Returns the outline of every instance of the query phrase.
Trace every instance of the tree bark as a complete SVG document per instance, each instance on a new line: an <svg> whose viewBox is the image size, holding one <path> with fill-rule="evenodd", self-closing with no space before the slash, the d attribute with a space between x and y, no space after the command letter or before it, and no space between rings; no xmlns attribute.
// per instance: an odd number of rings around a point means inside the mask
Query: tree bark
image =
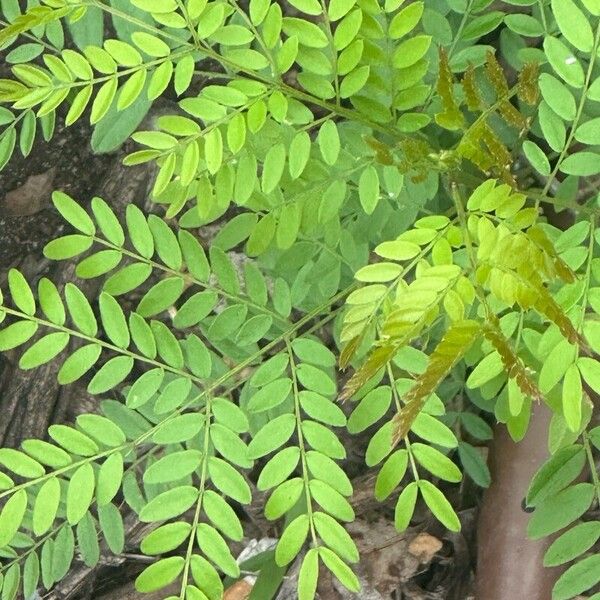
<svg viewBox="0 0 600 600"><path fill-rule="evenodd" d="M552 411L544 404L534 404L528 431L523 440L517 443L512 440L504 424L497 424L489 456L492 484L484 495L478 526L477 584L477 600L513 600L517 599L538 600L549 600L554 583L560 573L560 569L543 567L543 556L552 539L529 540L525 531L531 514L525 511L524 499L532 476L548 457L548 431Z"/></svg>

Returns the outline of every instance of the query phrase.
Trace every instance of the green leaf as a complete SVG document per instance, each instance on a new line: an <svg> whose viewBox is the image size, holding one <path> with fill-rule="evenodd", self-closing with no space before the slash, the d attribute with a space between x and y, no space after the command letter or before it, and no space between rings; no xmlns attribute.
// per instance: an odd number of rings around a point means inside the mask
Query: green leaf
<svg viewBox="0 0 600 600"><path fill-rule="evenodd" d="M320 127L317 140L321 154L325 163L331 166L335 164L338 158L340 150L340 139L337 127L333 120L328 120Z"/></svg>
<svg viewBox="0 0 600 600"><path fill-rule="evenodd" d="M264 491L277 486L284 482L295 469L297 467L300 457L300 449L296 446L284 448L277 453L266 463L261 472L258 479L257 486L260 491Z"/></svg>
<svg viewBox="0 0 600 600"><path fill-rule="evenodd" d="M16 534L23 520L27 506L27 494L25 490L21 489L12 495L5 504L0 513L0 549L8 545Z"/></svg>
<svg viewBox="0 0 600 600"><path fill-rule="evenodd" d="M494 351L493 352L484 357L471 372L466 382L467 388L474 389L481 387L493 379L503 371L503 365L502 360L498 352Z"/></svg>
<svg viewBox="0 0 600 600"><path fill-rule="evenodd" d="M441 479L452 482L459 482L462 478L462 474L456 465L446 456L433 447L416 442L411 444L411 450L416 460L426 469L435 476Z"/></svg>
<svg viewBox="0 0 600 600"><path fill-rule="evenodd" d="M308 551L303 560L300 569L298 579L298 600L314 600L316 592L319 568L318 567L318 558L319 556L317 548L313 548Z"/></svg>
<svg viewBox="0 0 600 600"><path fill-rule="evenodd" d="M359 181L359 196L361 205L366 214L371 215L378 204L379 198L379 177L376 169L373 166L369 166L362 171Z"/></svg>
<svg viewBox="0 0 600 600"><path fill-rule="evenodd" d="M154 368L145 373L133 383L127 394L126 403L129 408L135 409L144 405L159 389L162 383L164 376L164 371L160 368Z"/></svg>
<svg viewBox="0 0 600 600"><path fill-rule="evenodd" d="M97 91L93 101L90 117L90 124L94 125L100 121L107 113L115 97L118 86L118 80L116 77L112 77L102 85Z"/></svg>
<svg viewBox="0 0 600 600"><path fill-rule="evenodd" d="M595 554L584 559L570 567L567 571L560 576L553 589L552 594L552 600L567 600L595 586L600 580L600 554Z"/></svg>
<svg viewBox="0 0 600 600"><path fill-rule="evenodd" d="M94 395L103 393L111 389L120 383L128 376L132 369L134 364L134 359L129 356L117 356L106 362L94 376L87 387L89 393Z"/></svg>
<svg viewBox="0 0 600 600"><path fill-rule="evenodd" d="M210 340L219 341L231 336L234 332L240 328L246 319L247 311L247 306L244 304L236 304L226 308L215 317L208 330L207 336Z"/></svg>
<svg viewBox="0 0 600 600"><path fill-rule="evenodd" d="M454 510L442 492L429 481L421 479L417 484L425 502L435 517L446 527L451 531L460 531L460 522Z"/></svg>
<svg viewBox="0 0 600 600"><path fill-rule="evenodd" d="M97 333L97 322L89 302L81 290L73 284L69 282L65 285L65 298L70 316L75 326L84 334L91 337L95 337Z"/></svg>
<svg viewBox="0 0 600 600"><path fill-rule="evenodd" d="M100 551L97 534L95 526L95 521L88 511L77 525L77 535L78 547L81 553L85 565L89 567L93 567L98 563L100 556Z"/></svg>
<svg viewBox="0 0 600 600"><path fill-rule="evenodd" d="M184 359L182 349L180 343L168 327L163 323L159 321L151 321L151 331L156 341L156 345L160 358L170 366L179 369L183 368L184 364Z"/></svg>
<svg viewBox="0 0 600 600"><path fill-rule="evenodd" d="M176 271L181 269L183 260L182 253L176 237L171 228L166 224L164 220L154 215L148 216L148 225L154 239L154 245L157 253L164 264Z"/></svg>
<svg viewBox="0 0 600 600"><path fill-rule="evenodd" d="M99 451L98 445L89 437L83 433L69 426L58 424L48 427L48 433L51 438L66 450L71 453L81 456L92 456Z"/></svg>
<svg viewBox="0 0 600 600"><path fill-rule="evenodd" d="M189 368L195 376L202 378L206 378L210 376L212 369L212 358L209 350L202 340L193 334L184 341L184 351L186 356L185 361Z"/></svg>
<svg viewBox="0 0 600 600"><path fill-rule="evenodd" d="M114 504L110 503L106 505L98 507L98 515L101 529L110 550L115 554L119 554L123 551L124 545L124 530L123 521L118 509Z"/></svg>
<svg viewBox="0 0 600 600"><path fill-rule="evenodd" d="M544 566L549 567L557 566L573 560L587 551L597 542L600 537L600 524L597 520L578 524L564 533L553 542L544 555Z"/></svg>
<svg viewBox="0 0 600 600"><path fill-rule="evenodd" d="M56 446L45 441L37 439L23 440L21 445L24 451L30 456L36 460L55 469L67 466L71 464L72 460L68 453Z"/></svg>
<svg viewBox="0 0 600 600"><path fill-rule="evenodd" d="M140 545L140 548L144 554L152 556L172 551L179 547L189 536L191 529L191 524L185 522L179 521L164 525L155 529L145 536Z"/></svg>
<svg viewBox="0 0 600 600"><path fill-rule="evenodd" d="M41 278L38 283L38 297L41 309L49 320L54 323L60 325L64 324L66 315L63 303L57 288L48 278Z"/></svg>
<svg viewBox="0 0 600 600"><path fill-rule="evenodd" d="M292 179L296 179L301 176L310 158L311 142L310 137L306 131L300 131L294 137L289 147L288 169Z"/></svg>
<svg viewBox="0 0 600 600"><path fill-rule="evenodd" d="M302 514L295 518L285 529L277 545L275 552L275 559L278 565L284 566L293 561L300 551L308 535L310 521L308 515Z"/></svg>
<svg viewBox="0 0 600 600"><path fill-rule="evenodd" d="M526 14L519 13L515 14L506 15L504 22L510 30L520 35L528 37L537 37L544 34L544 30L538 19ZM547 37L544 42L548 39Z"/></svg>
<svg viewBox="0 0 600 600"><path fill-rule="evenodd" d="M561 32L570 43L577 49L583 52L589 53L592 49L594 42L594 35L588 19L578 6L571 0L552 0L551 4L553 16L556 20Z"/></svg>
<svg viewBox="0 0 600 600"><path fill-rule="evenodd" d="M210 274L210 267L204 251L197 239L193 235L186 231L180 230L178 234L179 241L187 267L191 274L200 281L208 281Z"/></svg>
<svg viewBox="0 0 600 600"><path fill-rule="evenodd" d="M187 485L177 487L161 493L148 502L141 510L139 517L142 522L151 522L167 520L178 516L190 508L198 498L198 490L192 486Z"/></svg>
<svg viewBox="0 0 600 600"><path fill-rule="evenodd" d="M271 193L277 186L282 176L285 164L286 156L285 146L281 143L273 146L269 149L264 160L262 177L261 182L261 187L264 193L267 194Z"/></svg>
<svg viewBox="0 0 600 600"><path fill-rule="evenodd" d="M325 565L342 584L342 585L352 592L358 593L361 587L357 577L354 573L340 558L337 554L327 548L321 547L319 549L319 555Z"/></svg>
<svg viewBox="0 0 600 600"><path fill-rule="evenodd" d="M563 413L569 429L574 432L578 432L581 424L583 392L581 378L577 365L573 364L567 370L563 382L563 393L562 397Z"/></svg>
<svg viewBox="0 0 600 600"><path fill-rule="evenodd" d="M487 489L491 483L491 475L488 467L481 453L474 447L470 444L460 441L458 448L459 458L466 472L473 480L478 485Z"/></svg>
<svg viewBox="0 0 600 600"><path fill-rule="evenodd" d="M533 167L543 176L547 176L550 174L551 170L550 164L546 155L538 145L528 140L523 143L523 150L527 158Z"/></svg>
<svg viewBox="0 0 600 600"><path fill-rule="evenodd" d="M300 383L307 389L318 393L325 396L334 396L337 390L335 382L322 370L312 365L303 363L297 367L297 376Z"/></svg>
<svg viewBox="0 0 600 600"><path fill-rule="evenodd" d="M77 380L85 374L98 360L101 354L102 348L99 344L92 343L79 348L65 360L58 373L57 377L59 384L63 385L71 383Z"/></svg>
<svg viewBox="0 0 600 600"><path fill-rule="evenodd" d="M123 466L123 459L121 453L113 453L104 462L100 468L98 475L96 490L96 497L98 506L104 506L111 502L120 489L124 471Z"/></svg>
<svg viewBox="0 0 600 600"><path fill-rule="evenodd" d="M84 209L79 206L74 200L63 192L55 191L52 195L53 204L66 221L72 225L76 229L89 236L95 235L95 227L91 219Z"/></svg>
<svg viewBox="0 0 600 600"><path fill-rule="evenodd" d="M213 128L204 137L205 145L204 149L207 168L208 172L212 175L216 174L219 170L222 164L223 158L223 144L221 132L219 128Z"/></svg>
<svg viewBox="0 0 600 600"><path fill-rule="evenodd" d="M36 332L38 328L38 324L33 321L17 321L0 331L0 350L3 351L9 350L18 346L28 341Z"/></svg>
<svg viewBox="0 0 600 600"><path fill-rule="evenodd" d="M552 36L546 36L544 40L544 50L547 58L554 70L565 82L574 87L581 88L584 84L585 78L583 68L580 62L574 57L571 49L560 40Z"/></svg>
<svg viewBox="0 0 600 600"><path fill-rule="evenodd" d="M99 305L103 328L111 342L120 348L127 348L130 341L129 331L123 311L117 301L109 294L102 292L99 297Z"/></svg>
<svg viewBox="0 0 600 600"><path fill-rule="evenodd" d="M336 364L336 357L328 348L318 341L304 337L300 337L295 339L292 343L292 348L295 355L303 362L325 367L334 367Z"/></svg>
<svg viewBox="0 0 600 600"><path fill-rule="evenodd" d="M123 229L118 220L114 212L104 200L98 197L94 197L91 202L92 211L100 230L106 239L117 246L123 246L125 239Z"/></svg>
<svg viewBox="0 0 600 600"><path fill-rule="evenodd" d="M265 506L264 513L267 519L272 520L278 519L287 512L297 503L303 492L303 482L301 478L296 477L286 481L278 486L273 492L269 498Z"/></svg>
<svg viewBox="0 0 600 600"><path fill-rule="evenodd" d="M55 477L52 477L43 484L38 493L34 504L32 521L33 533L37 536L41 536L50 530L56 517L60 501L61 493L61 488L59 480Z"/></svg>
<svg viewBox="0 0 600 600"><path fill-rule="evenodd" d="M57 535L54 539L54 543L52 555L52 576L54 580L59 580L63 578L68 571L74 557L74 552L75 542L73 532L71 527L65 524L60 529Z"/></svg>
<svg viewBox="0 0 600 600"><path fill-rule="evenodd" d="M582 176L589 176L594 175L600 172L600 168L597 164L597 154L593 152L581 151L568 155L561 164L561 171L567 174Z"/></svg>
<svg viewBox="0 0 600 600"><path fill-rule="evenodd" d="M386 499L396 488L400 483L404 476L408 465L408 453L406 449L402 449L396 451L389 456L378 474L375 486L375 496L377 500L382 501Z"/></svg>
<svg viewBox="0 0 600 600"><path fill-rule="evenodd" d="M575 100L572 94L564 84L550 74L542 73L539 79L540 90L545 101L556 114L567 121L571 121L575 118L576 112L576 107Z"/></svg>
<svg viewBox="0 0 600 600"><path fill-rule="evenodd" d="M211 440L216 450L226 459L230 462L243 468L248 468L252 467L252 461L248 456L248 449L245 443L240 439L238 435L226 426L218 423L214 423L211 428Z"/></svg>
<svg viewBox="0 0 600 600"><path fill-rule="evenodd" d="M103 19L103 13L101 9L97 7L89 6L86 10L83 16L75 22L67 21L69 31L77 47L83 49L88 46L101 46L103 41L104 32Z"/></svg>
<svg viewBox="0 0 600 600"><path fill-rule="evenodd" d="M19 361L19 368L26 370L35 368L50 361L66 347L69 341L70 337L68 333L60 332L54 332L43 337L34 343L22 356Z"/></svg>
<svg viewBox="0 0 600 600"><path fill-rule="evenodd" d="M538 504L534 513L528 524L527 533L533 539L538 539L562 529L577 519L587 511L594 497L594 485L586 483L580 483L562 490L555 495Z"/></svg>
<svg viewBox="0 0 600 600"><path fill-rule="evenodd" d="M414 2L409 5L396 14L390 23L388 31L389 35L392 39L397 39L406 35L416 27L422 17L424 6L424 2Z"/></svg>
<svg viewBox="0 0 600 600"><path fill-rule="evenodd" d="M387 386L382 386L376 388L365 395L349 417L347 426L350 433L358 433L366 429L381 419L386 413L391 403L392 397L391 387Z"/></svg>
<svg viewBox="0 0 600 600"><path fill-rule="evenodd" d="M346 418L344 412L334 403L318 393L310 391L302 391L299 395L301 407L308 416L323 423L337 427L342 427L346 425Z"/></svg>
<svg viewBox="0 0 600 600"><path fill-rule="evenodd" d="M247 410L256 413L272 409L279 405L287 398L292 387L292 381L288 378L281 378L267 384L250 398L248 402Z"/></svg>
<svg viewBox="0 0 600 600"><path fill-rule="evenodd" d="M223 597L224 591L224 586L221 577L214 567L204 558L196 554L191 557L191 570L193 578L196 584L203 592L209 600L218 600Z"/></svg>
<svg viewBox="0 0 600 600"><path fill-rule="evenodd" d="M139 287L149 278L152 273L152 266L144 263L132 263L120 269L107 278L102 289L107 293L116 296L125 294Z"/></svg>
<svg viewBox="0 0 600 600"><path fill-rule="evenodd" d="M297 36L300 43L309 48L323 48L327 46L328 42L325 33L316 25L304 19L289 17L284 17L283 22L283 31L288 37Z"/></svg>
<svg viewBox="0 0 600 600"><path fill-rule="evenodd" d="M243 504L248 504L251 500L251 494L249 486L243 476L233 467L228 463L221 459L212 456L209 460L209 471L212 482L217 489L226 495Z"/></svg>
<svg viewBox="0 0 600 600"><path fill-rule="evenodd" d="M316 0L290 0L290 4L297 9L303 13L316 16L321 15L322 9L321 4Z"/></svg>
<svg viewBox="0 0 600 600"><path fill-rule="evenodd" d="M270 421L263 427L258 432L251 441L248 446L248 457L254 459L263 456L272 452L284 444L291 436L295 430L296 424L294 415L290 414L284 414Z"/></svg>
<svg viewBox="0 0 600 600"><path fill-rule="evenodd" d="M334 38L333 40L335 49L340 51L349 46L353 42L359 31L363 20L363 11L357 8L356 10L351 11L338 23L334 33ZM302 37L298 38L302 41Z"/></svg>
<svg viewBox="0 0 600 600"><path fill-rule="evenodd" d="M160 313L174 305L183 292L184 288L184 282L182 278L178 276L174 276L163 279L153 286L141 299L137 307L137 312L143 317L149 317Z"/></svg>
<svg viewBox="0 0 600 600"><path fill-rule="evenodd" d="M93 239L89 236L78 234L73 234L58 238L49 242L44 248L43 252L46 257L52 260L63 260L71 258L84 252L90 248L93 243Z"/></svg>
<svg viewBox="0 0 600 600"><path fill-rule="evenodd" d="M120 251L114 250L102 250L88 256L79 263L76 268L76 275L83 279L89 279L98 277L116 268L122 259L122 255Z"/></svg>
<svg viewBox="0 0 600 600"><path fill-rule="evenodd" d="M239 519L235 512L221 496L212 490L206 490L204 494L202 507L209 520L225 535L232 540L237 541L241 541L243 537L243 529Z"/></svg>
<svg viewBox="0 0 600 600"><path fill-rule="evenodd" d="M309 487L311 496L322 508L336 519L342 521L350 522L354 520L355 514L349 502L331 486L327 483L320 480L315 479L310 481Z"/></svg>
<svg viewBox="0 0 600 600"><path fill-rule="evenodd" d="M438 419L422 411L416 418L411 428L411 431L425 440L436 444L446 448L454 448L458 446L458 441L452 430Z"/></svg>
<svg viewBox="0 0 600 600"><path fill-rule="evenodd" d="M85 515L93 499L95 486L95 476L93 468L90 463L83 463L73 474L69 482L67 493L67 503L66 512L68 522L72 525L77 524Z"/></svg>
<svg viewBox="0 0 600 600"><path fill-rule="evenodd" d="M309 446L331 458L341 460L346 457L346 452L344 446L338 439L335 433L325 426L317 422L305 420L302 424L302 431Z"/></svg>
<svg viewBox="0 0 600 600"><path fill-rule="evenodd" d="M427 52L431 44L431 36L425 35L417 35L399 44L394 52L393 63L396 68L400 69L410 67L420 60Z"/></svg>
<svg viewBox="0 0 600 600"><path fill-rule="evenodd" d="M77 426L84 432L102 444L109 447L115 447L120 446L125 443L126 439L125 435L119 426L114 423L109 419L103 416L94 414L81 414L76 419Z"/></svg>
<svg viewBox="0 0 600 600"><path fill-rule="evenodd" d="M154 239L146 218L140 209L133 204L128 204L126 211L126 221L129 237L136 251L142 256L146 258L151 258L154 253Z"/></svg>
<svg viewBox="0 0 600 600"><path fill-rule="evenodd" d="M177 416L171 419L159 428L154 434L152 439L155 443L162 444L169 444L186 441L197 435L204 423L202 415L191 413Z"/></svg>
<svg viewBox="0 0 600 600"><path fill-rule="evenodd" d="M145 593L149 593L163 588L175 581L182 571L186 560L182 557L176 556L166 558L163 558L147 567L135 580L135 587L138 592Z"/></svg>
<svg viewBox="0 0 600 600"><path fill-rule="evenodd" d="M16 474L25 478L31 479L41 477L45 474L44 468L38 461L31 458L22 452L9 448L0 448L0 464Z"/></svg>
<svg viewBox="0 0 600 600"><path fill-rule="evenodd" d="M344 560L353 563L358 562L359 558L359 554L355 544L348 532L333 518L327 514L318 511L314 513L314 520L316 531L323 542Z"/></svg>
<svg viewBox="0 0 600 600"><path fill-rule="evenodd" d="M35 302L31 288L21 273L14 268L9 270L8 277L8 283L11 295L14 303L19 310L28 315L32 316L35 314L36 308Z"/></svg>
<svg viewBox="0 0 600 600"><path fill-rule="evenodd" d="M483 36L491 32L503 21L504 13L500 11L488 11L486 13L476 17L470 21L463 31L462 37L466 40L474 40Z"/></svg>
<svg viewBox="0 0 600 600"><path fill-rule="evenodd" d="M529 506L537 506L570 484L578 477L582 470L586 460L583 446L576 444L558 450L534 475L527 492L526 501Z"/></svg>
<svg viewBox="0 0 600 600"><path fill-rule="evenodd" d="M213 272L222 288L227 292L233 294L238 294L240 290L240 285L236 269L227 254L217 247L211 246L209 254Z"/></svg>
<svg viewBox="0 0 600 600"><path fill-rule="evenodd" d="M383 460L392 450L392 434L393 424L389 421L382 425L378 430L371 438L366 451L365 460L367 466L374 466Z"/></svg>
<svg viewBox="0 0 600 600"><path fill-rule="evenodd" d="M40 570L40 565L38 556L36 552L32 552L25 561L23 572L23 593L25 598L30 598L34 597L39 582Z"/></svg>
<svg viewBox="0 0 600 600"><path fill-rule="evenodd" d="M205 523L200 523L197 528L196 535L199 546L204 555L223 571L227 575L231 577L237 578L240 572L239 567L232 555L226 543L217 531L212 527Z"/></svg>
<svg viewBox="0 0 600 600"><path fill-rule="evenodd" d="M166 455L150 465L144 474L144 482L147 484L166 483L172 481L177 481L186 477L195 471L200 465L202 461L202 455L196 450L185 450Z"/></svg>

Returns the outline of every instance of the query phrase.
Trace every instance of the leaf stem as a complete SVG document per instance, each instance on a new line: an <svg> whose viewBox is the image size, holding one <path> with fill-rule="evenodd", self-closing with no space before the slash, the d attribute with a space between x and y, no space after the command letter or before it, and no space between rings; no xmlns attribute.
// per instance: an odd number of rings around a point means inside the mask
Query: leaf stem
<svg viewBox="0 0 600 600"><path fill-rule="evenodd" d="M300 402L299 397L299 388L296 370L296 366L292 348L287 337L285 341L289 358L293 384L294 410L296 422L296 430L298 438L298 444L300 451L300 457L302 468L302 475L306 504L306 508L313 544L316 548L318 545L318 538L315 530L312 504L310 490L309 472L306 457L306 450L302 428L302 419Z"/></svg>

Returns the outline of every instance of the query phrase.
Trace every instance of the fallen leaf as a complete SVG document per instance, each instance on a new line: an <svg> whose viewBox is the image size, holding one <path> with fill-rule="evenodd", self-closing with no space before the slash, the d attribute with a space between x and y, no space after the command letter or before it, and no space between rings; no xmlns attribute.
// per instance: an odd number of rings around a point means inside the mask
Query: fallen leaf
<svg viewBox="0 0 600 600"><path fill-rule="evenodd" d="M439 539L425 532L420 533L411 540L408 546L409 553L417 558L422 563L427 563L431 561L435 554L441 550L443 544Z"/></svg>
<svg viewBox="0 0 600 600"><path fill-rule="evenodd" d="M252 590L252 585L244 579L238 581L228 588L224 593L223 600L247 600Z"/></svg>

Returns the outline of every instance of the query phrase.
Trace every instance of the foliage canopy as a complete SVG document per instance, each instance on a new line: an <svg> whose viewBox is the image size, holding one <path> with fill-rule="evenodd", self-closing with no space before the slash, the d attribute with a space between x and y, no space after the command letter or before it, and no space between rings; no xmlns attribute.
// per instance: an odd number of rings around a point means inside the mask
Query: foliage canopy
<svg viewBox="0 0 600 600"><path fill-rule="evenodd" d="M343 526L355 518L340 432L368 433L365 462L377 470L376 499L395 497L395 527L408 528L418 500L450 531L461 523L445 492L465 474L482 487L491 479L478 447L491 437L489 418L504 422L515 440L525 436L533 402L545 402L554 412L548 440L552 457L533 478L526 502L535 509L528 532L535 539L567 528L546 552L546 566L571 563L556 585L552 600L566 600L594 587L600 579L600 522L580 520L600 495L593 453L600 449L600 428L591 426L591 394L600 393L600 276L597 193L591 176L600 174L600 80L596 63L600 38L600 3L591 0L441 0L294 0L290 2L218 0L41 0L22 13L17 0L2 0L0 43L11 74L0 82L0 167L16 152L28 156L38 133L50 140L58 118L68 126L85 117L94 127L91 143L96 152L112 151L130 137L137 145L125 164L156 163L152 196L159 214L146 214L133 204L119 217L102 198L94 198L88 208L58 190L52 200L67 224L67 233L45 245L46 258L76 261L78 279L102 278L102 293L88 299L74 281L59 289L47 277L30 283L16 270L9 271L7 297L0 296L0 351L26 346L18 362L24 370L58 359L60 384L84 381L89 393L102 396L101 414L82 414L73 425L51 425L47 440L24 440L20 449L0 448L0 588L4 600L50 588L65 576L76 554L89 567L100 561L101 545L118 554L125 548L123 517L125 508L155 527L141 542L141 552L157 559L138 576L136 589L148 593L178 581L180 600L221 599L225 580L241 574L229 545L245 536L240 515L258 492L268 492L264 516L281 524L278 546L260 558L259 579L278 586L290 563L299 559L299 600L312 600L322 566L352 592L360 586L352 567L360 558L356 545ZM573 212L576 224L562 232L545 221L544 206ZM154 101L169 97L173 108L141 126ZM200 243L197 230L216 222L219 230L209 243Z"/></svg>

